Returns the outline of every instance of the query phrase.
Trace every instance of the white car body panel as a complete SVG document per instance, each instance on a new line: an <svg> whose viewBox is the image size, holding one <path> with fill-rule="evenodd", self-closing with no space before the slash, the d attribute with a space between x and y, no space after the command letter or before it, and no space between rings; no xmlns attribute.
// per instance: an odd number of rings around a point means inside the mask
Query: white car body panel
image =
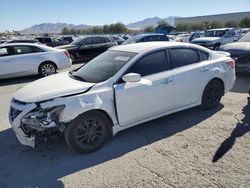
<svg viewBox="0 0 250 188"><path fill-rule="evenodd" d="M105 81L97 84L81 82L68 77L68 73L64 73L39 80L28 85L17 92L14 96L14 100L11 104L11 108L15 108L15 100L21 101L26 103L21 105L23 109L26 109L26 105L35 104L40 101L39 105L44 109L55 106L62 105L66 106L59 115L59 122L68 123L83 113L93 110L100 110L109 116L113 123L112 135L114 135L118 132L141 123L192 107L200 105L203 92L208 82L213 78L217 78L223 81L225 88L225 93L229 91L233 86L235 79L235 70L230 67L224 62L230 59L227 53L218 53L196 45L181 43L149 42L151 43L140 43L114 47L109 50L131 52L135 52L139 54L130 60L125 66L112 77ZM140 82L134 83L126 83L118 84L116 83L125 71L135 62L144 55L153 51L177 46L182 47L191 47L205 51L210 54L210 58L206 61L150 75L143 77ZM20 118L25 114L21 114L13 121L9 118L14 130L20 126ZM20 142L25 145L32 145L30 140L24 141L23 134L15 131ZM61 79L63 85L58 85ZM204 67L207 71L201 71ZM44 88L47 92L43 93Z"/></svg>
<svg viewBox="0 0 250 188"><path fill-rule="evenodd" d="M19 54L7 56L4 56L0 57L0 79L10 78L22 76L32 75L39 74L38 69L41 64L42 63L47 61L52 62L57 66L58 70L59 70L70 67L72 64L71 59L66 56L63 50L57 49L52 48L37 44L16 43L13 43L9 44L1 45L0 48L3 47L8 46L12 47L13 46L31 46L39 48L43 50L45 52L40 52L24 54Z"/></svg>

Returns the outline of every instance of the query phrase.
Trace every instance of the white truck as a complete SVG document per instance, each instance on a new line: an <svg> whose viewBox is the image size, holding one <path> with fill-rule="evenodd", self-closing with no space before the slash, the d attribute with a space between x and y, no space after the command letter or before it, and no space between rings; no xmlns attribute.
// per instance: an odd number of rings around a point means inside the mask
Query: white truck
<svg viewBox="0 0 250 188"><path fill-rule="evenodd" d="M207 30L202 37L192 40L192 43L206 47L214 50L218 50L218 48L222 45L229 43L231 43L237 41L240 37L240 31L239 29L231 28L222 28L218 29L215 29Z"/></svg>

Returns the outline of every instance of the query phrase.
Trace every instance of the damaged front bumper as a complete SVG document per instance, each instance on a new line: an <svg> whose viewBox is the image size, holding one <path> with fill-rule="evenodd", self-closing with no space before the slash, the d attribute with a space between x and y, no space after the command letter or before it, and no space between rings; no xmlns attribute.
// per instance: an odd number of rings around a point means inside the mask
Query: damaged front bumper
<svg viewBox="0 0 250 188"><path fill-rule="evenodd" d="M11 102L11 106L9 114L9 120L16 135L21 144L26 145L31 147L35 147L35 142L37 134L45 134L47 130L52 128L57 127L58 119L58 114L63 110L64 106L65 105L53 106L46 106L46 108L41 107L44 105L38 105L34 103L24 103L13 99Z"/></svg>
<svg viewBox="0 0 250 188"><path fill-rule="evenodd" d="M27 104L14 100L12 100L9 114L9 121L12 126L12 128L16 135L20 143L27 146L34 147L35 145L35 135L28 135L24 133L24 131L21 126L21 118L31 111L36 108L36 104Z"/></svg>

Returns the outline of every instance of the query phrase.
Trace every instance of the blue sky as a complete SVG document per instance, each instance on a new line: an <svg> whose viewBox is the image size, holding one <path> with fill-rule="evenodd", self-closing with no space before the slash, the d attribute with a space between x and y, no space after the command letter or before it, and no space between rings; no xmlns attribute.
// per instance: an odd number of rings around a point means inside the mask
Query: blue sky
<svg viewBox="0 0 250 188"><path fill-rule="evenodd" d="M59 23L57 22L66 23L78 24L99 25L108 24L120 21L126 24L144 19L149 17L153 17L157 16L163 18L170 16L182 16L182 17L214 14L250 11L250 0L39 0L0 0L0 31L9 30L20 30L31 26L35 24L46 23Z"/></svg>

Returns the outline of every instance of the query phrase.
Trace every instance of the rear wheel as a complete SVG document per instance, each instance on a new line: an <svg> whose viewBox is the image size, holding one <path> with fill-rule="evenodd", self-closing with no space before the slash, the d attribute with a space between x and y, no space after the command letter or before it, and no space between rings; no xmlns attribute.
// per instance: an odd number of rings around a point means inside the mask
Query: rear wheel
<svg viewBox="0 0 250 188"><path fill-rule="evenodd" d="M73 121L66 129L64 133L65 139L69 147L74 151L81 153L88 153L93 152L99 149L105 143L107 139L110 135L110 122L108 118L102 113L97 111L93 112L88 112L80 116L74 120Z"/></svg>
<svg viewBox="0 0 250 188"><path fill-rule="evenodd" d="M56 67L53 63L49 62L44 62L46 63L42 63L39 67L39 71L38 69L40 75L43 77L49 76L55 74L56 74Z"/></svg>
<svg viewBox="0 0 250 188"><path fill-rule="evenodd" d="M205 109L212 109L218 106L223 95L223 83L222 85L221 81L214 79L215 80L211 80L207 85L203 93L202 100L202 107Z"/></svg>

